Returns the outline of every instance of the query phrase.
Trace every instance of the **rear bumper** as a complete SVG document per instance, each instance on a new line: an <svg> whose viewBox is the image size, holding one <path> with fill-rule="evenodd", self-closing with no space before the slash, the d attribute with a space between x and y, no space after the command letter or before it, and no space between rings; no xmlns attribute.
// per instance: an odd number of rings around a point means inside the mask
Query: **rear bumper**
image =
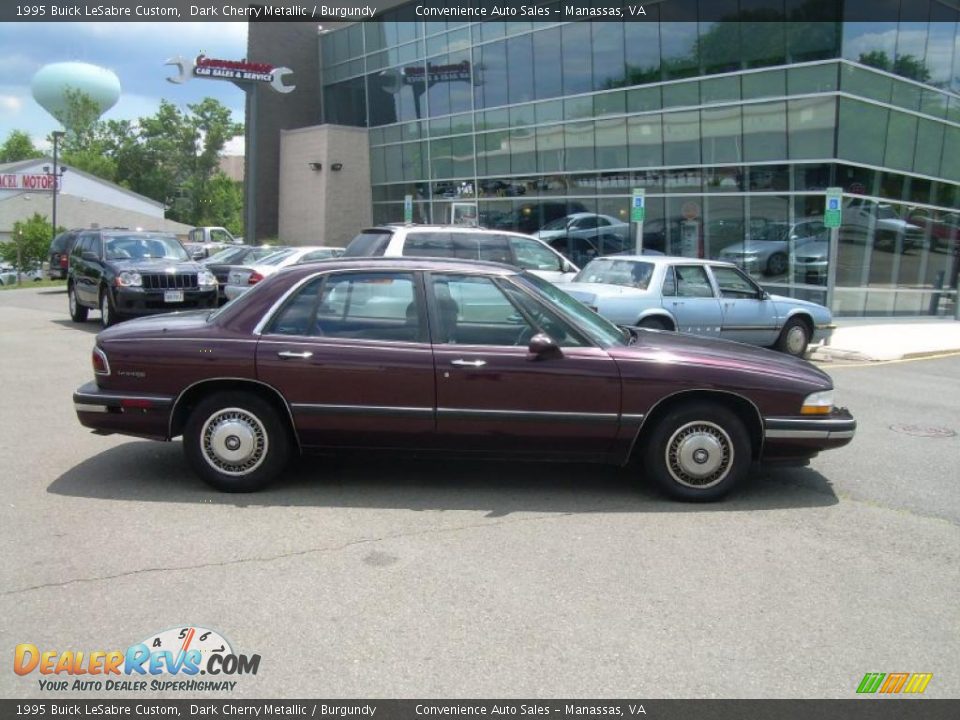
<svg viewBox="0 0 960 720"><path fill-rule="evenodd" d="M841 447L850 443L855 435L857 425L855 420L846 408L835 408L830 415L821 417L768 417L764 419L764 459L777 459L811 457L820 451Z"/></svg>
<svg viewBox="0 0 960 720"><path fill-rule="evenodd" d="M74 407L80 424L102 434L121 434L154 439L168 439L170 414L174 403L173 397L134 393L122 393L103 391L92 381L75 390L73 397Z"/></svg>

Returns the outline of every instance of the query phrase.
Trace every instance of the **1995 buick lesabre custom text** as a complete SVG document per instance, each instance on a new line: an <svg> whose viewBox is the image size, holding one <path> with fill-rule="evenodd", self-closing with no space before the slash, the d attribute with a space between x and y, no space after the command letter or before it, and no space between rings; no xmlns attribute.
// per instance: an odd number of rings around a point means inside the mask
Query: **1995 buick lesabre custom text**
<svg viewBox="0 0 960 720"><path fill-rule="evenodd" d="M857 424L846 410L834 407L831 378L804 360L741 344L652 330L618 328L541 278L503 265L453 260L356 258L293 267L267 279L221 310L178 313L132 321L99 333L93 353L95 380L76 391L74 400L80 423L96 431L168 440L182 435L186 456L197 473L217 489L234 492L260 489L279 475L292 453L349 450L508 456L547 460L583 460L624 464L630 460L674 497L689 500L718 499L744 478L754 460L804 461L822 450L849 444Z"/></svg>

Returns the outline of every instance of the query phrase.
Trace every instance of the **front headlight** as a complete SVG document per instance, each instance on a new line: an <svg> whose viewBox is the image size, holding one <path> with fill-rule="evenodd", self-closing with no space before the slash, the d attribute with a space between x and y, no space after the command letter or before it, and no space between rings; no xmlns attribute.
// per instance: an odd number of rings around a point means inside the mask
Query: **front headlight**
<svg viewBox="0 0 960 720"><path fill-rule="evenodd" d="M131 271L123 271L116 277L116 284L121 287L142 287L142 277L139 272Z"/></svg>
<svg viewBox="0 0 960 720"><path fill-rule="evenodd" d="M201 270L198 274L198 283L200 287L207 288L216 287L218 283L214 274L207 270Z"/></svg>
<svg viewBox="0 0 960 720"><path fill-rule="evenodd" d="M816 415L829 414L833 408L833 389L816 392L811 394L806 397L801 408L801 414L808 415Z"/></svg>

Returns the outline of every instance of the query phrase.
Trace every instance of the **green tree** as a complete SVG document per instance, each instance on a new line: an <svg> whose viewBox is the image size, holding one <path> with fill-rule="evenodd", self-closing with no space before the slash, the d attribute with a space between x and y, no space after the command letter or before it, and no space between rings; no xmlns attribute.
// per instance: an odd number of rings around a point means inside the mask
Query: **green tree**
<svg viewBox="0 0 960 720"><path fill-rule="evenodd" d="M10 133L2 145L0 145L0 163L6 163L43 157L43 153L35 147L28 133L22 130L14 129Z"/></svg>
<svg viewBox="0 0 960 720"><path fill-rule="evenodd" d="M0 245L0 251L4 261L13 265L22 271L31 269L47 258L53 233L52 225L45 216L36 213L26 221L18 221L14 223L11 241ZM57 232L63 232L66 228L59 227Z"/></svg>

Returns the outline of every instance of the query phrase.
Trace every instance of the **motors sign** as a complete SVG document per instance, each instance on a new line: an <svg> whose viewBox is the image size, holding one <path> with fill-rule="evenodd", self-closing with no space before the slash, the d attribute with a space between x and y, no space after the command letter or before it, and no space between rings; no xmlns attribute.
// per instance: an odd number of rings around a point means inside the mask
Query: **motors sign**
<svg viewBox="0 0 960 720"><path fill-rule="evenodd" d="M34 174L0 174L0 190L18 190L22 191L26 190L37 191L52 191L56 183L56 178L53 174L39 173Z"/></svg>

